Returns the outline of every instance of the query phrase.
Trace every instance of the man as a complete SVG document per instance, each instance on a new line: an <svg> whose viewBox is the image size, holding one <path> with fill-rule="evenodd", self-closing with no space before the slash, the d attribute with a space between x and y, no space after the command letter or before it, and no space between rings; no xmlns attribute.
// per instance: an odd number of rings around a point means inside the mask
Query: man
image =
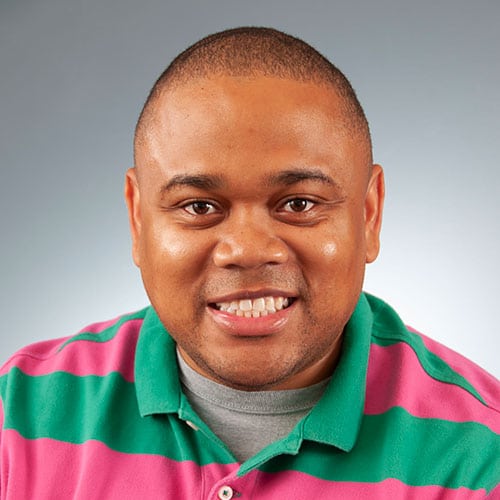
<svg viewBox="0 0 500 500"><path fill-rule="evenodd" d="M1 459L1 498L179 498L240 499L379 498L500 498L499 384L494 378L457 354L406 328L388 304L361 292L365 265L377 258L384 191L382 168L372 162L368 123L352 88L340 71L304 42L271 29L243 28L208 36L178 56L153 87L136 127L134 168L127 171L125 191L136 261L152 306L110 322L90 326L74 337L34 345L19 352L4 366L0 385L4 412Z"/></svg>

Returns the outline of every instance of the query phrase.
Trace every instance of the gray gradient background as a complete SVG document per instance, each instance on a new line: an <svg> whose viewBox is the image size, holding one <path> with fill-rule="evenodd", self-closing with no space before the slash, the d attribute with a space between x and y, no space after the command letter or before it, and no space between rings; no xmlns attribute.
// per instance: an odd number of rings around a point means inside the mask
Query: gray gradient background
<svg viewBox="0 0 500 500"><path fill-rule="evenodd" d="M351 80L365 108L372 129L376 161L384 165L388 190L380 260L368 267L365 288L389 301L408 323L477 362L495 375L500 376L497 318L499 291L499 223L500 176L498 163L500 98L500 4L497 0L387 1L259 1L218 0L173 2L153 0L0 0L0 130L1 318L0 355L2 360L25 343L71 334L86 324L140 308L147 303L138 271L132 264L126 212L122 196L123 173L132 162L132 134L136 117L154 79L180 50L210 32L239 25L271 25L306 39L339 66Z"/></svg>

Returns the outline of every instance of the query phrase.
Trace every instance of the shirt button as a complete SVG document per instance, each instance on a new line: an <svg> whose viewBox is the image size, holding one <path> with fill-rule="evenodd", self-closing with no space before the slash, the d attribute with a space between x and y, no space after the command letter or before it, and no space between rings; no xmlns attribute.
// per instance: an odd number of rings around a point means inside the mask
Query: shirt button
<svg viewBox="0 0 500 500"><path fill-rule="evenodd" d="M218 494L218 498L221 500L229 500L233 497L234 493L233 489L229 486L224 486L219 489Z"/></svg>
<svg viewBox="0 0 500 500"><path fill-rule="evenodd" d="M186 420L186 424L193 429L193 430L198 431L199 429L193 422Z"/></svg>

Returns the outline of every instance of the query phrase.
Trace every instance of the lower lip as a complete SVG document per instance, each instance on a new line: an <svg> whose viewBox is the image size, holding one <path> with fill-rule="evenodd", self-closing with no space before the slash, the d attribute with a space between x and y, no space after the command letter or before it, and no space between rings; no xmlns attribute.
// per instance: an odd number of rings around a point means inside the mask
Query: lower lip
<svg viewBox="0 0 500 500"><path fill-rule="evenodd" d="M232 335L243 337L251 337L268 336L276 333L282 329L289 320L295 306L296 301L287 308L263 317L253 318L247 318L231 314L209 307L208 310L215 322L226 331Z"/></svg>

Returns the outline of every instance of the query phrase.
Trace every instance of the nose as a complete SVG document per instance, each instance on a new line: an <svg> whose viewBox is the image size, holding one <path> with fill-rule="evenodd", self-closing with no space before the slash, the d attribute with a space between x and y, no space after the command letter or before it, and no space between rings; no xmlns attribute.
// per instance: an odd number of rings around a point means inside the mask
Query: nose
<svg viewBox="0 0 500 500"><path fill-rule="evenodd" d="M265 265L282 264L288 261L289 255L289 249L286 243L275 234L272 223L267 222L266 218L253 213L231 217L223 223L224 227L221 231L220 237L213 251L213 260L216 266L223 268L237 267L242 268L258 268Z"/></svg>

